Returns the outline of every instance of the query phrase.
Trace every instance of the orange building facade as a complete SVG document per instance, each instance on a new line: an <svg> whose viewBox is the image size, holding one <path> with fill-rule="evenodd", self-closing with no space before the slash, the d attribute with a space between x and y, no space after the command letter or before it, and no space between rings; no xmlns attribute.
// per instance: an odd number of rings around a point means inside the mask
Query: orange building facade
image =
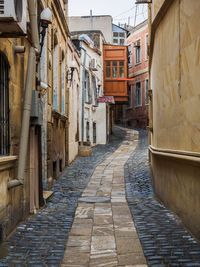
<svg viewBox="0 0 200 267"><path fill-rule="evenodd" d="M126 46L122 46L106 44L104 46L104 95L107 96L113 96L116 104L121 103L126 103L128 100L127 79L128 72L127 71L127 48Z"/></svg>

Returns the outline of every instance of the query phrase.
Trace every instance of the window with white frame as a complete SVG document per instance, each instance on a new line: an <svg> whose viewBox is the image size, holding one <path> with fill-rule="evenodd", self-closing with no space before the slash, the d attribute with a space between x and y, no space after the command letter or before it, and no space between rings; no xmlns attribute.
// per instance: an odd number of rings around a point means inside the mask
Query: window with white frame
<svg viewBox="0 0 200 267"><path fill-rule="evenodd" d="M136 64L140 63L141 61L141 47L140 40L137 40L134 45L135 47L135 52Z"/></svg>
<svg viewBox="0 0 200 267"><path fill-rule="evenodd" d="M89 103L89 98L90 84L90 79L88 71L86 69L85 74L85 102Z"/></svg>
<svg viewBox="0 0 200 267"><path fill-rule="evenodd" d="M137 82L136 84L135 91L135 107L143 106L142 105L142 93L141 86L141 82Z"/></svg>
<svg viewBox="0 0 200 267"><path fill-rule="evenodd" d="M93 75L92 80L92 89L93 93L92 91L93 95L92 100L92 104L95 106L97 106L97 88L96 83L96 79Z"/></svg>
<svg viewBox="0 0 200 267"><path fill-rule="evenodd" d="M148 100L149 95L148 88L148 79L146 79L145 82L145 104L148 105L149 103L149 98Z"/></svg>

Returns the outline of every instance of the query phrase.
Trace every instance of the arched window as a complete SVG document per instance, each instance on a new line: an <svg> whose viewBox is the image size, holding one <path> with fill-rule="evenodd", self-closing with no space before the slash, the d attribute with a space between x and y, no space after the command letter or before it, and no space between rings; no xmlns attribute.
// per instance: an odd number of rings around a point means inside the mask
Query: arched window
<svg viewBox="0 0 200 267"><path fill-rule="evenodd" d="M9 155L10 149L10 145L9 126L9 65L7 59L4 55L5 54L0 53L0 156L3 155Z"/></svg>

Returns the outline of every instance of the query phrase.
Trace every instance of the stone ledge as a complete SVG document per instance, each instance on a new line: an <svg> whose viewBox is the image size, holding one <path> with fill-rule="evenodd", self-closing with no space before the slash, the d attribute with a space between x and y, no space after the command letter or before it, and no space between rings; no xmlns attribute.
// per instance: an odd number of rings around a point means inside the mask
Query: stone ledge
<svg viewBox="0 0 200 267"><path fill-rule="evenodd" d="M15 163L15 161L19 158L16 156L2 156L4 157L0 157L0 171L7 169L13 168Z"/></svg>
<svg viewBox="0 0 200 267"><path fill-rule="evenodd" d="M88 146L80 145L79 147L79 151L78 152L79 156L86 156L86 157L91 155L92 154L92 150L90 146Z"/></svg>

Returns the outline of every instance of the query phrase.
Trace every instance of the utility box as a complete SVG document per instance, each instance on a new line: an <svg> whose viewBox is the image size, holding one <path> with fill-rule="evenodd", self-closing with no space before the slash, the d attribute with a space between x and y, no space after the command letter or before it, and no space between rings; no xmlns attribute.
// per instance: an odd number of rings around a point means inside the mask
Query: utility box
<svg viewBox="0 0 200 267"><path fill-rule="evenodd" d="M32 96L31 111L30 115L31 121L31 125L42 125L43 123L43 115L42 102L39 97L39 92L35 90L32 91Z"/></svg>

